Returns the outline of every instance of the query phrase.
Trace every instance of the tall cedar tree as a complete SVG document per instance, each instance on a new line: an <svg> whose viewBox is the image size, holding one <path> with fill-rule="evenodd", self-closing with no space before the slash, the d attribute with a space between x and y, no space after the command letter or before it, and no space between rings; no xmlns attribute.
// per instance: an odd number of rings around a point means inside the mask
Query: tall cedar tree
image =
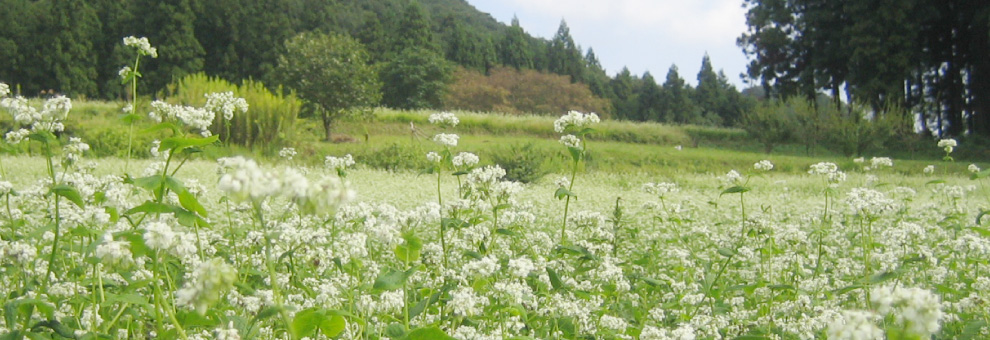
<svg viewBox="0 0 990 340"><path fill-rule="evenodd" d="M579 49L570 34L569 28L564 20L561 20L558 30L548 46L547 55L548 70L553 73L570 76L572 82L577 82L581 80L582 73L584 69L584 60Z"/></svg>
<svg viewBox="0 0 990 340"><path fill-rule="evenodd" d="M52 41L54 48L50 56L55 78L59 85L57 89L60 93L71 96L95 96L97 92L97 56L94 41L100 36L101 26L95 10L88 1L76 0L53 0L51 5L52 31Z"/></svg>
<svg viewBox="0 0 990 340"><path fill-rule="evenodd" d="M498 45L498 56L503 65L516 68L518 70L525 68L533 68L533 54L525 35L527 35L520 25L518 18L513 17L511 24L505 31Z"/></svg>

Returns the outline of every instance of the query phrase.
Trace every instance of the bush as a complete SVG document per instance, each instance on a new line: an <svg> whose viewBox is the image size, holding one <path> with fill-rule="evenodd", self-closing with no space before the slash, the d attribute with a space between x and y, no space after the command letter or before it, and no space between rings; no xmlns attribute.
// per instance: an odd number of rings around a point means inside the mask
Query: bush
<svg viewBox="0 0 990 340"><path fill-rule="evenodd" d="M571 110L586 112L597 112L603 115L610 110L611 104L607 99L596 97L585 84L571 82L569 76L542 73L534 70L519 70L499 66L490 70L490 77L475 71L460 69L456 72L454 85L450 86L446 100L446 108L476 111L490 111L518 114L524 113L558 115Z"/></svg>
<svg viewBox="0 0 990 340"><path fill-rule="evenodd" d="M525 144L515 144L511 145L506 149L496 150L491 155L493 162L501 166L506 172L505 179L526 183L537 181L547 173L544 164L548 157L548 155L534 147L534 143L527 143Z"/></svg>
<svg viewBox="0 0 990 340"><path fill-rule="evenodd" d="M290 134L294 131L296 119L303 103L292 93L285 94L280 87L273 94L259 81L245 80L239 87L219 78L209 77L202 73L185 76L170 87L171 101L184 105L201 106L206 102L206 93L233 91L235 96L243 98L248 102L250 108L247 113L236 112L232 121L226 121L218 115L210 129L215 134L219 135L221 140L228 144L232 143L252 148L259 142L266 146L277 147L282 142L291 138Z"/></svg>
<svg viewBox="0 0 990 340"><path fill-rule="evenodd" d="M743 129L748 133L750 137L760 142L764 146L764 150L767 154L771 153L774 147L790 140L794 124L792 111L794 108L789 102L769 101L760 104L755 108L743 114L740 122Z"/></svg>
<svg viewBox="0 0 990 340"><path fill-rule="evenodd" d="M358 162L372 167L394 172L401 169L425 169L428 165L424 153L420 154L418 149L401 145L398 143L393 143L383 148L377 149L367 154L356 156Z"/></svg>
<svg viewBox="0 0 990 340"><path fill-rule="evenodd" d="M840 151L847 157L864 155L870 152L883 149L885 144L888 145L900 135L911 133L912 123L905 111L897 106L889 105L880 111L876 112L868 112L865 106L853 105L846 114L839 112L845 110L831 110L836 113L826 117L825 134L826 140L832 148Z"/></svg>

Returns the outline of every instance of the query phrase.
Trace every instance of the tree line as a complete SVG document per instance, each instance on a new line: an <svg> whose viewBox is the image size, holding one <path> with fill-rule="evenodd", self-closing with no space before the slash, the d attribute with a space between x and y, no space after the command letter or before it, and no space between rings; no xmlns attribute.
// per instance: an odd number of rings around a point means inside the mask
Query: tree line
<svg viewBox="0 0 990 340"><path fill-rule="evenodd" d="M906 109L897 111L910 115L908 121L916 121L922 129L941 136L990 135L990 6L990 2L978 0L746 0L748 31L737 40L751 58L747 76L758 81L769 95L778 98L798 96L814 99L820 91L830 94L834 101L844 100L848 103L861 103L884 115L884 108L892 105Z"/></svg>
<svg viewBox="0 0 990 340"><path fill-rule="evenodd" d="M77 97L116 99L127 95L117 73L128 62L119 40L124 36L145 36L160 50L160 56L141 64L143 89L148 94L160 93L183 76L200 72L234 82L252 79L273 86L282 84L277 61L286 51L286 43L298 34L313 31L350 36L360 43L381 80L381 105L399 108L455 108L447 104L470 99L448 97L456 68L489 77L493 70L507 68L566 76L574 86L586 87L591 96L580 101L608 103L598 107L615 118L644 121L724 125L734 125L749 104L723 73L715 73L707 56L703 59L697 87L690 87L672 65L662 85L648 72L638 77L625 69L612 77L605 73L592 48L583 49L573 39L564 20L552 39L535 38L524 31L516 18L505 26L461 0L382 0L360 1L287 0L0 0L0 21L6 24L0 35L0 80L16 85L21 93L32 95L53 91ZM496 82L527 77L500 77ZM520 108L556 106L531 104Z"/></svg>

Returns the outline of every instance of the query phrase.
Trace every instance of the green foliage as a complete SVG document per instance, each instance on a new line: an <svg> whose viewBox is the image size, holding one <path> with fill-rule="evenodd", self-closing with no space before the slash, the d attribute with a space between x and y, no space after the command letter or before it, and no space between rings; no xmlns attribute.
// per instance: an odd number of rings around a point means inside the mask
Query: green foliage
<svg viewBox="0 0 990 340"><path fill-rule="evenodd" d="M793 115L788 112L791 108L788 102L771 101L762 103L756 108L743 115L741 123L743 129L748 133L750 137L758 141L764 145L764 151L769 154L775 146L789 141L793 133L793 128L794 124Z"/></svg>
<svg viewBox="0 0 990 340"><path fill-rule="evenodd" d="M157 93L163 90L174 80L203 70L205 51L195 33L196 14L193 0L134 0L131 8L133 17L136 36L147 37L151 45L159 51L158 58L146 59L141 68L143 74L141 88L150 93Z"/></svg>
<svg viewBox="0 0 990 340"><path fill-rule="evenodd" d="M331 140L331 126L338 119L348 114L366 112L360 109L375 105L380 99L380 87L375 70L368 63L368 56L361 44L349 36L337 34L327 34L314 32L299 34L285 43L285 53L279 57L278 72L284 85L296 91L301 98L307 101L320 116L322 121L326 140Z"/></svg>
<svg viewBox="0 0 990 340"><path fill-rule="evenodd" d="M452 72L451 65L439 55L426 48L410 47L398 53L396 57L384 66L381 73L382 87L382 104L393 108L406 109L439 108L443 106L444 93L447 85L451 80Z"/></svg>
<svg viewBox="0 0 990 340"><path fill-rule="evenodd" d="M97 95L97 57L93 41L100 33L100 22L93 7L88 1L76 0L57 0L52 2L52 25L54 50L51 56L55 78L59 84L58 91L67 95L84 97Z"/></svg>
<svg viewBox="0 0 990 340"><path fill-rule="evenodd" d="M913 123L902 109L895 105L888 106L882 111L878 111L868 114L868 109L860 105L854 105L848 109L848 114L833 114L826 117L825 126L825 139L834 150L839 150L846 156L861 156L881 149L899 136L912 133ZM837 113L840 111L832 108L831 112Z"/></svg>
<svg viewBox="0 0 990 340"><path fill-rule="evenodd" d="M530 142L525 144L512 144L508 148L496 150L492 152L491 157L493 162L501 166L506 172L505 179L525 183L536 182L548 172L544 165L550 156L543 150L536 148L534 143Z"/></svg>
<svg viewBox="0 0 990 340"><path fill-rule="evenodd" d="M222 79L207 76L201 72L183 78L171 86L171 100L182 104L200 107L206 103L205 95L210 93L232 91L236 97L244 98L250 106L247 113L236 111L232 120L226 122L221 115L217 115L210 129L215 134L220 136L220 140L228 144L232 143L252 148L257 145L275 147L291 139L302 103L293 93L284 94L280 87L273 94L260 81L246 80L239 87Z"/></svg>
<svg viewBox="0 0 990 340"><path fill-rule="evenodd" d="M386 146L374 150L369 153L355 156L356 160L361 163L372 167L391 171L426 168L428 163L425 157L425 152L420 152L419 148L413 148L397 143L393 143Z"/></svg>

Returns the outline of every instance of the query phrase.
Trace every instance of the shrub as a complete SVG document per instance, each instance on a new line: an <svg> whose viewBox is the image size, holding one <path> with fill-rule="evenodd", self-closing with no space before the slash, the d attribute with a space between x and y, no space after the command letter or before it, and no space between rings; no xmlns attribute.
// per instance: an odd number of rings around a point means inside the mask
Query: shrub
<svg viewBox="0 0 990 340"><path fill-rule="evenodd" d="M537 181L547 173L544 164L548 157L546 153L536 148L533 143L528 143L524 144L514 144L505 149L496 150L491 155L493 162L501 166L506 172L505 179L526 183Z"/></svg>
<svg viewBox="0 0 990 340"><path fill-rule="evenodd" d="M252 148L259 142L274 148L283 141L290 139L302 102L291 92L287 94L279 87L273 94L260 81L246 80L238 87L220 78L209 77L202 73L198 73L183 78L171 86L171 101L185 105L202 106L206 101L205 95L209 93L232 91L234 95L245 99L250 107L247 113L235 112L234 118L227 122L218 115L210 129L215 134L219 135L222 142L232 143Z"/></svg>
<svg viewBox="0 0 990 340"><path fill-rule="evenodd" d="M475 71L459 69L455 75L455 82L449 89L446 102L448 108L478 111L492 111L516 114L528 113L557 115L572 110L587 112L607 113L610 109L611 105L607 99L596 97L585 84L571 82L569 76L542 73L534 70L517 70L512 68L498 67L490 70L490 77Z"/></svg>
<svg viewBox="0 0 990 340"><path fill-rule="evenodd" d="M794 124L793 121L793 114L789 112L792 109L787 102L773 101L769 101L760 104L755 108L743 114L741 118L741 126L749 135L749 136L763 144L765 153L771 153L774 147L790 140Z"/></svg>
<svg viewBox="0 0 990 340"><path fill-rule="evenodd" d="M377 149L367 154L359 155L356 157L358 162L372 167L394 172L401 169L422 169L428 166L424 151L422 155L417 148L413 148L401 145L398 143L393 143L385 147Z"/></svg>

